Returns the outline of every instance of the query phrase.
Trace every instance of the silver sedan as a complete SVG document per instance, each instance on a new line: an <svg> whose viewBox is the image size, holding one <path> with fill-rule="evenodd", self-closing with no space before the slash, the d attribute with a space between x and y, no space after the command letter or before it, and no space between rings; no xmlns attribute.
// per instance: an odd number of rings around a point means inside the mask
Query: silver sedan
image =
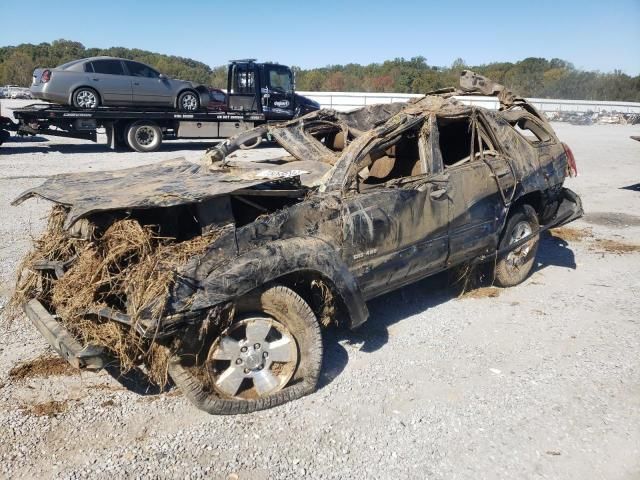
<svg viewBox="0 0 640 480"><path fill-rule="evenodd" d="M34 71L30 91L35 98L73 106L80 109L94 109L100 106L150 106L172 108L182 111L196 111L207 106L209 99L208 89L204 86L181 80L170 79L149 66L139 62L113 57L92 57L73 61L54 68L39 68Z"/></svg>

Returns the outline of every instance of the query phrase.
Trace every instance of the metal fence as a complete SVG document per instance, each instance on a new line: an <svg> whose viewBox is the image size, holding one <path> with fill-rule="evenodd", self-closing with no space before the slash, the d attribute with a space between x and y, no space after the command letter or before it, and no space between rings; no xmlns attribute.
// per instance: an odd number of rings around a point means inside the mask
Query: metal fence
<svg viewBox="0 0 640 480"><path fill-rule="evenodd" d="M417 94L387 93L349 92L308 92L297 92L318 102L322 107L345 111L373 104L399 102L405 102L412 98L421 97ZM635 113L640 114L640 103L630 102L616 102L584 100L566 100L531 98L527 100L534 105L537 109L543 112L602 112ZM495 97L472 96L456 97L464 103L476 105L495 110L499 105Z"/></svg>

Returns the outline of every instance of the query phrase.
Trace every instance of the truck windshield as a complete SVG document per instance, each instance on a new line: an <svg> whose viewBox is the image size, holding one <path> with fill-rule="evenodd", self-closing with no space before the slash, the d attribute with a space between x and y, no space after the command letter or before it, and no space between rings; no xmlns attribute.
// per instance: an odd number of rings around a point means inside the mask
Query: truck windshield
<svg viewBox="0 0 640 480"><path fill-rule="evenodd" d="M291 92L293 88L292 74L289 68L282 66L273 66L269 68L269 86L272 90L276 91L287 92Z"/></svg>

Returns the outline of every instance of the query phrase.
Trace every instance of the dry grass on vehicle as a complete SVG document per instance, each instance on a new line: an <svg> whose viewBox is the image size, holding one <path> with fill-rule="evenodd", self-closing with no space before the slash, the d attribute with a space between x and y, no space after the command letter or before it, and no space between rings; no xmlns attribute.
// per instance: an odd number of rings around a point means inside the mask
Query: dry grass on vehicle
<svg viewBox="0 0 640 480"><path fill-rule="evenodd" d="M9 378L16 380L23 380L29 378L44 378L52 376L67 376L79 374L79 371L73 367L65 360L59 356L55 355L44 354L36 358L19 364L13 367L9 372Z"/></svg>
<svg viewBox="0 0 640 480"><path fill-rule="evenodd" d="M81 343L102 346L119 360L124 373L141 364L145 364L151 380L162 387L167 383L167 355L161 347L140 337L134 329L114 321L98 321L86 313L108 307L127 312L134 326L142 316L151 320L159 320L165 312L168 294L178 276L177 269L190 258L202 253L219 233L213 232L181 242L157 236L152 226L143 226L134 219L117 220L98 237L92 236L91 240L70 239L63 227L67 212L64 207L55 206L50 215L47 229L41 237L34 241L34 248L25 258L19 268L20 275L11 304L11 310L16 313L26 301L36 298L60 315L63 324ZM52 261L72 262L65 274L58 280L40 274L33 266L41 259Z"/></svg>

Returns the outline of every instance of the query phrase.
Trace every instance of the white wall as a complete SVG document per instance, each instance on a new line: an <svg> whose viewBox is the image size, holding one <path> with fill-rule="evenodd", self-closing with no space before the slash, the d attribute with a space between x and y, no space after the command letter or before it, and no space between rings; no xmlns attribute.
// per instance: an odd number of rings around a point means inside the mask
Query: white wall
<svg viewBox="0 0 640 480"><path fill-rule="evenodd" d="M341 111L345 111L364 106L380 103L405 102L412 98L421 97L417 94L387 93L347 92L309 92L302 91L298 93L319 102L323 108L333 108ZM626 113L640 113L640 103L628 102L613 102L582 100L565 100L531 98L527 100L539 110L545 112L585 112L589 111L596 112L604 111ZM465 103L481 106L487 108L494 109L498 108L498 101L493 97L471 96L457 97Z"/></svg>

